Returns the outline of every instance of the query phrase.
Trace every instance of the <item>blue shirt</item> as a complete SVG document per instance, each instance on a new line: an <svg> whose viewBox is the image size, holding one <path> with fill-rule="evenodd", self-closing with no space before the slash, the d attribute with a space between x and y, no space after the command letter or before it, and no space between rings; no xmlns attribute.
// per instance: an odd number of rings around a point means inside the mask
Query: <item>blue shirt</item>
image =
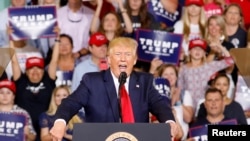
<svg viewBox="0 0 250 141"><path fill-rule="evenodd" d="M73 92L74 91L75 91L79 85L81 80L82 80L83 75L86 73L91 72L95 72L99 71L99 66L98 66L92 61L92 57L88 57L88 58L79 63L75 68L73 75L71 88Z"/></svg>

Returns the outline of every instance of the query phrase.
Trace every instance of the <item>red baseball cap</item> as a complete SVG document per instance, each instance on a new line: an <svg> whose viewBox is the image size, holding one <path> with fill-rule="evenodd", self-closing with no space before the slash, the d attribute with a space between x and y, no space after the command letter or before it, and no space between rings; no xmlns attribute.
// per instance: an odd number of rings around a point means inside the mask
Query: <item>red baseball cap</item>
<svg viewBox="0 0 250 141"><path fill-rule="evenodd" d="M90 36L89 43L89 45L94 45L98 46L98 47L108 43L108 40L105 35L99 32L97 32L93 34Z"/></svg>
<svg viewBox="0 0 250 141"><path fill-rule="evenodd" d="M207 44L205 40L201 39L194 39L190 41L189 44L189 50L190 50L195 47L199 47L206 51L207 47Z"/></svg>
<svg viewBox="0 0 250 141"><path fill-rule="evenodd" d="M203 0L185 0L185 6L188 6L194 4L194 5L203 6L204 4Z"/></svg>
<svg viewBox="0 0 250 141"><path fill-rule="evenodd" d="M31 68L34 67L38 67L43 69L44 67L44 59L43 58L35 57L31 57L27 59L26 62L26 70Z"/></svg>
<svg viewBox="0 0 250 141"><path fill-rule="evenodd" d="M3 88L7 88L11 90L15 95L16 91L16 87L15 83L7 79L0 81L0 89Z"/></svg>

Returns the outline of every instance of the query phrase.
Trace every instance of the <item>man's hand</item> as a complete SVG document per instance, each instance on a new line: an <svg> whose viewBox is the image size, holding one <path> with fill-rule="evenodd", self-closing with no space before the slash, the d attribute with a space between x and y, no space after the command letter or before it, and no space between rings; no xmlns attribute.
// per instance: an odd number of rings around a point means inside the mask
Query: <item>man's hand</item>
<svg viewBox="0 0 250 141"><path fill-rule="evenodd" d="M61 141L65 133L66 129L66 124L62 121L57 121L53 124L55 125L51 128L50 133L52 137L53 141Z"/></svg>
<svg viewBox="0 0 250 141"><path fill-rule="evenodd" d="M170 129L171 133L170 131L171 135L171 140L174 141L174 139L177 135L178 134L178 130L177 123L172 122L168 122L170 126Z"/></svg>

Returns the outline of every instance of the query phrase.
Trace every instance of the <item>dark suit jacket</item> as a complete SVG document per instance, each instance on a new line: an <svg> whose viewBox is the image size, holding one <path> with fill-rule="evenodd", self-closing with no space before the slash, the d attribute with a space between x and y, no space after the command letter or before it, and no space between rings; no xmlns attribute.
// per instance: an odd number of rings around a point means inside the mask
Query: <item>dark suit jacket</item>
<svg viewBox="0 0 250 141"><path fill-rule="evenodd" d="M117 94L111 72L109 68L108 70L100 72L96 72L86 73L83 77L81 82L79 86L70 96L63 100L56 113L56 118L61 118L67 121L83 107L84 107L85 111L85 122L119 122L119 110L118 105ZM157 117L160 122L164 122L168 120L174 120L171 108L168 100L164 97L160 95L153 85L153 77L151 74L138 72L132 72L130 76L129 85L129 93L133 109L134 114L135 122L149 122L149 112L151 112Z"/></svg>

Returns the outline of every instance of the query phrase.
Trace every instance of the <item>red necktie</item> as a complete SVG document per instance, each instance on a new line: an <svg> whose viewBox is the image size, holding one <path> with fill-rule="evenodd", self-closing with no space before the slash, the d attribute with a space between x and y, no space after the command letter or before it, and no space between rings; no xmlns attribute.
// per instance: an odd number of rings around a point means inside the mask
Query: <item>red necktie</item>
<svg viewBox="0 0 250 141"><path fill-rule="evenodd" d="M126 90L124 85L122 85L120 90L121 106L121 114L122 122L125 123L134 123L134 118L133 111L131 103L130 98Z"/></svg>

